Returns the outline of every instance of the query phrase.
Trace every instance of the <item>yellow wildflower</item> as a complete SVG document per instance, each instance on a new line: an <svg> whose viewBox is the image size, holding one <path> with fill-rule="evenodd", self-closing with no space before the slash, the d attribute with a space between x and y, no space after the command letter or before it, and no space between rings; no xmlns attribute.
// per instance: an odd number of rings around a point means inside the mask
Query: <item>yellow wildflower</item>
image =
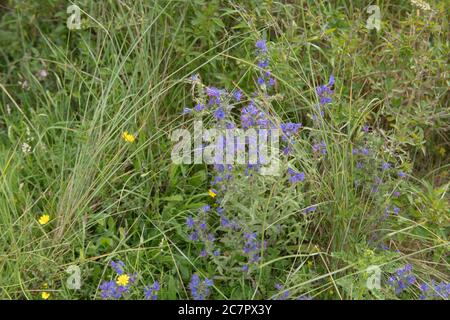
<svg viewBox="0 0 450 320"><path fill-rule="evenodd" d="M48 292L42 292L41 295L42 299L46 300L49 299L50 295L50 293Z"/></svg>
<svg viewBox="0 0 450 320"><path fill-rule="evenodd" d="M120 275L117 279L116 283L118 284L116 285L122 286L126 286L129 282L129 276L127 274L124 274Z"/></svg>
<svg viewBox="0 0 450 320"><path fill-rule="evenodd" d="M213 198L215 198L217 194L211 189L210 189L208 193L209 193L209 195Z"/></svg>
<svg viewBox="0 0 450 320"><path fill-rule="evenodd" d="M135 136L132 134L128 133L128 131L124 131L126 132L123 132L122 137L126 142L133 143L135 140Z"/></svg>
<svg viewBox="0 0 450 320"><path fill-rule="evenodd" d="M48 223L50 219L50 216L47 214L45 214L41 216L38 221L40 223L38 224L44 225Z"/></svg>

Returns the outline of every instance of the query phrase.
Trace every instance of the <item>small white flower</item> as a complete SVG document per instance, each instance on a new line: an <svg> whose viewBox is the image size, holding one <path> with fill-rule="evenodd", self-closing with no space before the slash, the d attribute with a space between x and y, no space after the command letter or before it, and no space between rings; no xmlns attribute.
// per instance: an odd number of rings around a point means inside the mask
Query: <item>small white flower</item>
<svg viewBox="0 0 450 320"><path fill-rule="evenodd" d="M39 79L40 80L44 80L48 75L48 73L46 69L43 69L39 71L37 75L37 76Z"/></svg>
<svg viewBox="0 0 450 320"><path fill-rule="evenodd" d="M411 3L417 7L425 11L433 11L428 3L422 0L410 0Z"/></svg>
<svg viewBox="0 0 450 320"><path fill-rule="evenodd" d="M28 154L31 153L31 147L28 143L24 142L25 143L22 143L21 147L22 151L24 154Z"/></svg>

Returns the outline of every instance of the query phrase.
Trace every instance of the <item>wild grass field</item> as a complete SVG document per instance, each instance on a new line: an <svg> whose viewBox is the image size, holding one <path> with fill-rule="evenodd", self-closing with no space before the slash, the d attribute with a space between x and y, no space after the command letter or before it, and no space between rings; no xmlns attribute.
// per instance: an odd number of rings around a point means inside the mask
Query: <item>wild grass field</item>
<svg viewBox="0 0 450 320"><path fill-rule="evenodd" d="M449 2L409 0L364 1L262 0L179 0L37 1L1 0L0 5L0 299L326 299L449 299L449 167ZM213 128L280 128L280 175L262 175L260 165L180 164L172 162L172 132L177 129L193 130L195 120ZM380 29L368 27L369 5L380 8ZM67 28L74 11L66 10L75 3L80 9L80 28Z"/></svg>

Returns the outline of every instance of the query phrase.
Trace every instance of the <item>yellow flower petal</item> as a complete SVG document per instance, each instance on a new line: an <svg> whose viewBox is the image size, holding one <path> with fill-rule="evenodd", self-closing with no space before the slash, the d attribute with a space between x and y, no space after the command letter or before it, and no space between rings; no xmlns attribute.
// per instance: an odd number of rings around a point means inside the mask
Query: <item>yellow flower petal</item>
<svg viewBox="0 0 450 320"><path fill-rule="evenodd" d="M210 189L208 193L209 193L209 195L213 198L215 198L217 194L212 190Z"/></svg>
<svg viewBox="0 0 450 320"><path fill-rule="evenodd" d="M42 292L41 295L42 299L46 300L50 297L50 293L46 292Z"/></svg>
<svg viewBox="0 0 450 320"><path fill-rule="evenodd" d="M129 276L127 274L123 274L119 276L116 281L117 285L122 286L126 286L129 282Z"/></svg>
<svg viewBox="0 0 450 320"><path fill-rule="evenodd" d="M128 131L124 131L126 132L123 132L122 137L126 142L133 143L135 140L135 136L131 134L128 133Z"/></svg>
<svg viewBox="0 0 450 320"><path fill-rule="evenodd" d="M50 220L50 216L47 214L45 214L41 216L38 220L38 222L42 225L43 225L47 224Z"/></svg>

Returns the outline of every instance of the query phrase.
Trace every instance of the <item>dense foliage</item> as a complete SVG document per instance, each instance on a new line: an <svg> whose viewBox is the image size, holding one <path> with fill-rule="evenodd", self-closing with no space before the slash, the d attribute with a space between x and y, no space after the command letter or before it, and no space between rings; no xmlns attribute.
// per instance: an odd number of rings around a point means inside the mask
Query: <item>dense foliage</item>
<svg viewBox="0 0 450 320"><path fill-rule="evenodd" d="M449 154L448 1L313 1L205 0L75 1L81 9L81 29L68 30L67 0L24 1L10 0L0 3L0 299L444 299L449 298ZM282 130L280 176L261 175L259 165L173 164L171 131L181 128L191 130L198 119L218 128L278 128ZM366 28L369 4L381 7L381 30ZM381 270L380 286L368 286L374 271ZM73 287L79 269L80 287Z"/></svg>

